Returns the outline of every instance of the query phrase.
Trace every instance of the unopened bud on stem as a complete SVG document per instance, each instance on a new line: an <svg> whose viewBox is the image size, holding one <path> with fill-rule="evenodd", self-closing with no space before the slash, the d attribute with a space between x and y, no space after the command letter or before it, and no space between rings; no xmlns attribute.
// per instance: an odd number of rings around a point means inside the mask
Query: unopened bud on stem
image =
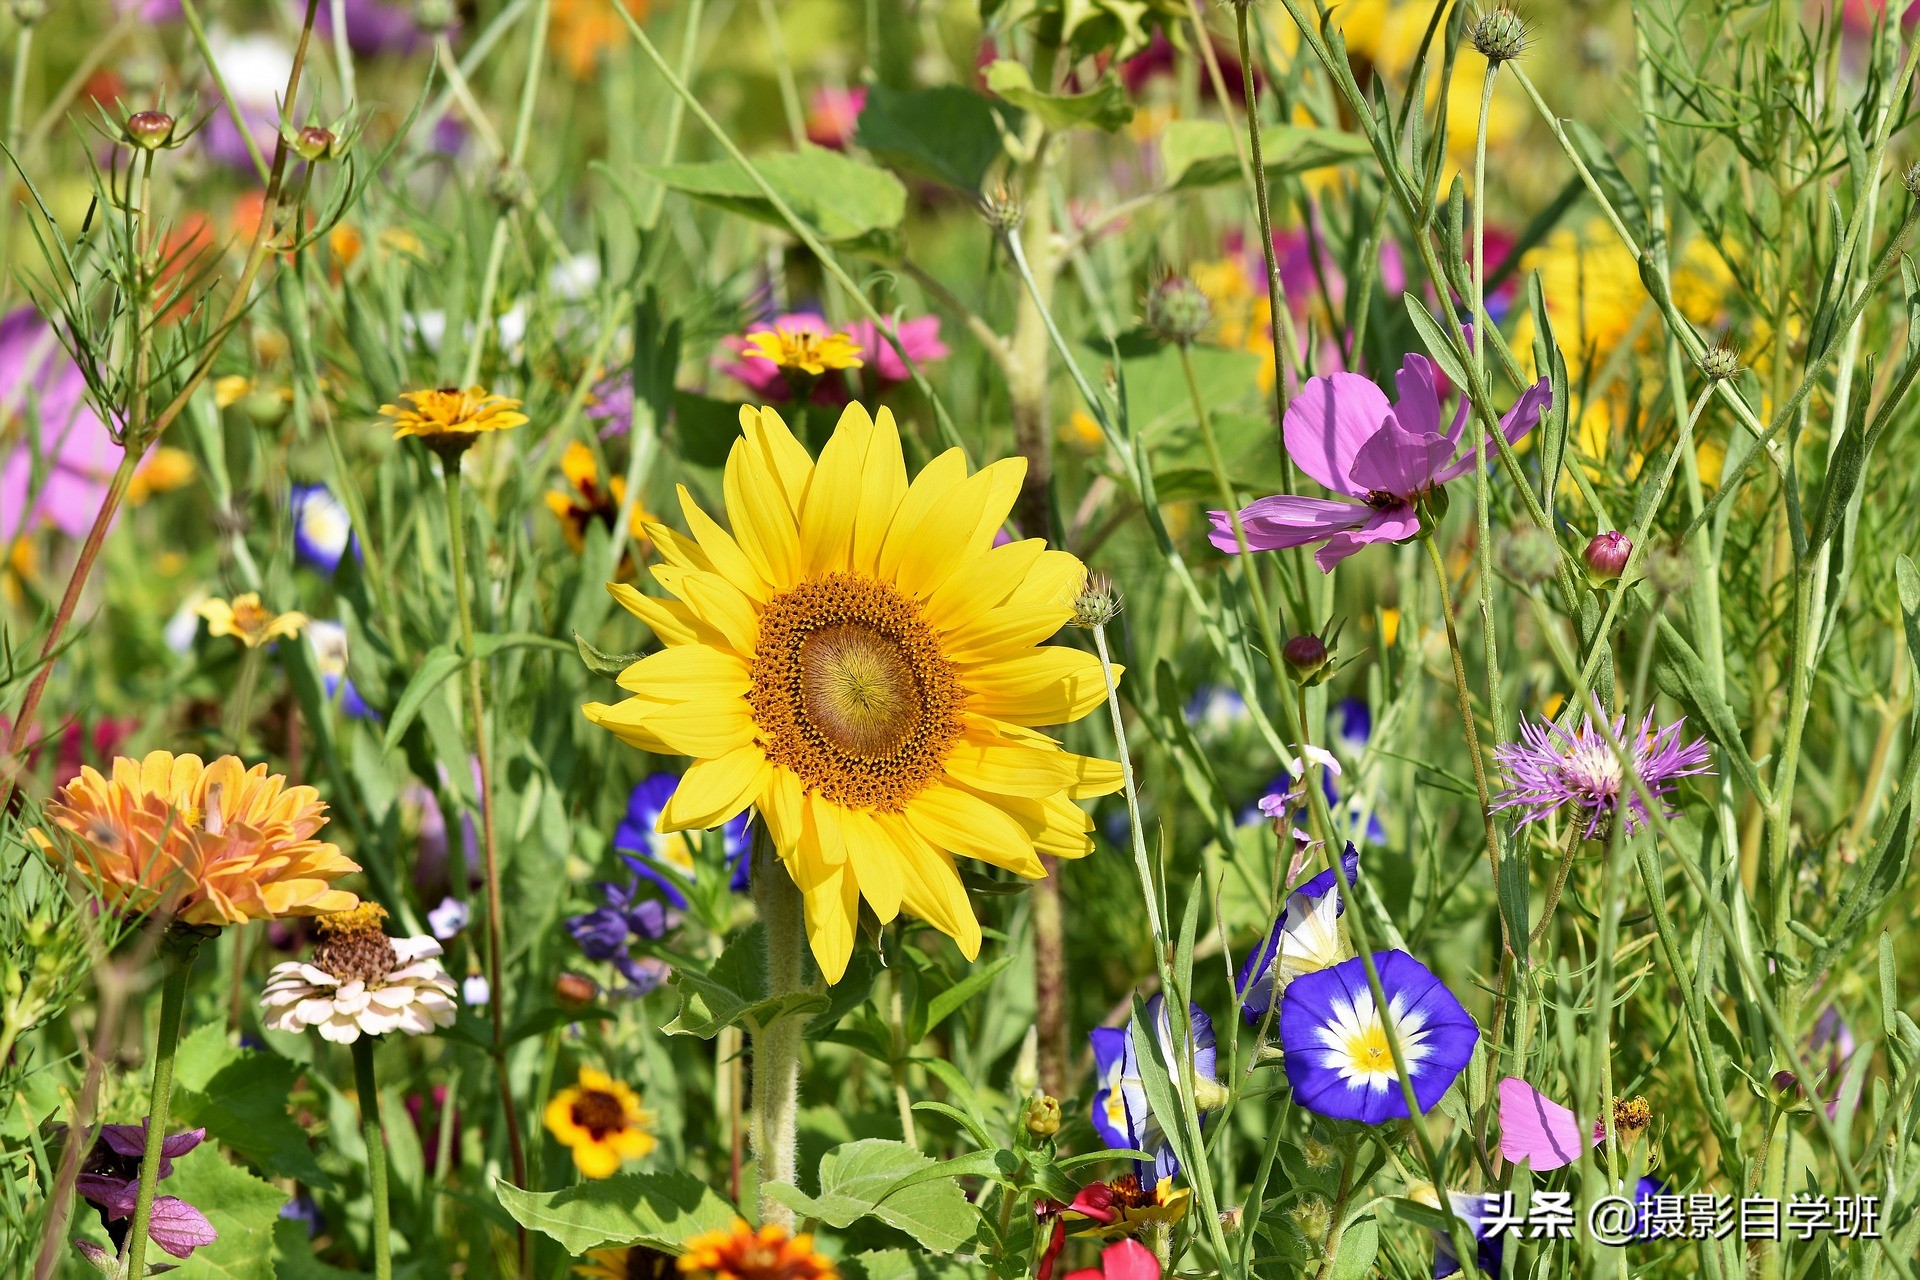
<svg viewBox="0 0 1920 1280"><path fill-rule="evenodd" d="M1632 555L1633 542L1619 531L1605 531L1596 535L1586 546L1582 557L1587 569L1589 578L1595 585L1603 585L1616 581L1624 571Z"/></svg>

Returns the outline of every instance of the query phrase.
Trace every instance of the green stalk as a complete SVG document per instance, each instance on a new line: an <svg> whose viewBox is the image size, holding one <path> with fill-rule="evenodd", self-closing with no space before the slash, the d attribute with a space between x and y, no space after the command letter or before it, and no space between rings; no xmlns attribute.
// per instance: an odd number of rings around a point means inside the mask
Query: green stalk
<svg viewBox="0 0 1920 1280"><path fill-rule="evenodd" d="M1438 589L1451 659L1459 713L1472 766L1490 869L1497 887L1499 879L1499 846L1477 726L1453 607L1449 577L1435 540L1431 510L1423 506L1419 539L1427 551ZM1502 912L1502 938L1507 950L1512 948L1505 916Z"/></svg>
<svg viewBox="0 0 1920 1280"><path fill-rule="evenodd" d="M1283 417L1287 401L1292 398L1299 347L1274 247L1269 190L1264 164L1258 92L1252 64L1249 26L1251 0L1233 0L1237 18L1238 49L1247 97L1246 107L1251 159L1250 168L1267 282L1271 321L1275 328L1274 381L1276 423ZM1282 448L1281 455L1287 491L1296 488L1292 461Z"/></svg>
<svg viewBox="0 0 1920 1280"><path fill-rule="evenodd" d="M370 1194L372 1199L372 1242L376 1280L392 1280L390 1212L387 1163L373 1059L375 1037L363 1033L351 1045L361 1117L361 1129L367 1152Z"/></svg>
<svg viewBox="0 0 1920 1280"><path fill-rule="evenodd" d="M760 1028L753 1036L753 1060L751 1136L758 1167L760 1224L778 1225L791 1232L795 1226L795 1211L769 1193L773 1183L795 1184L797 1171L797 1104L803 1020L785 1015ZM777 855L764 822L755 826L752 851L751 888L766 937L768 998L777 999L800 991L805 934L803 901L797 885Z"/></svg>
<svg viewBox="0 0 1920 1280"><path fill-rule="evenodd" d="M526 1163L505 1055L503 960L503 912L491 769L485 720L487 662L478 654L467 577L470 567L466 544L461 482L461 456L472 440L471 436L438 446L445 480L450 551L464 664L469 742L478 767L487 904L487 973L492 1040L491 1047L503 1109L507 1139L516 1185L526 1187ZM523 1227L520 1233L523 1261L528 1242Z"/></svg>
<svg viewBox="0 0 1920 1280"><path fill-rule="evenodd" d="M1490 525L1490 499L1486 460L1486 434L1476 430L1473 434L1479 594L1490 717L1495 744L1505 741L1507 720L1502 687L1493 596L1494 579ZM1472 349L1473 366L1483 385L1489 385L1485 350L1486 332L1491 321L1485 309L1485 173L1487 130L1499 63L1490 59L1483 82L1476 134L1471 206L1473 259L1470 270L1474 323Z"/></svg>
<svg viewBox="0 0 1920 1280"><path fill-rule="evenodd" d="M771 59L774 65L784 114L793 146L797 152L806 145L805 117L774 0L758 0L758 8L768 42Z"/></svg>
<svg viewBox="0 0 1920 1280"><path fill-rule="evenodd" d="M198 934L173 926L163 947L163 973L158 1031L144 1148L140 1167L137 1197L128 1238L126 1275L145 1277L148 1236L170 1110L176 1051L179 1038L187 983L202 940Z"/></svg>

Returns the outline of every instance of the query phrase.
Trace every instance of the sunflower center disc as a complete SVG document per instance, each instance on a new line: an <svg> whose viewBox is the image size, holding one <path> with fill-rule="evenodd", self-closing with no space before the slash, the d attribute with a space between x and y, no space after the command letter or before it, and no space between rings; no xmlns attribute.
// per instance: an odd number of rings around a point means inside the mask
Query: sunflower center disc
<svg viewBox="0 0 1920 1280"><path fill-rule="evenodd" d="M571 1108L571 1117L576 1125L588 1131L597 1142L607 1135L626 1128L626 1112L620 1099L609 1093L598 1090L586 1090L576 1099Z"/></svg>
<svg viewBox="0 0 1920 1280"><path fill-rule="evenodd" d="M810 791L852 808L895 812L939 774L958 731L965 697L932 629L921 619L915 605L882 581L838 572L804 583L771 599L763 613L748 698L760 735L759 744L772 763L795 772Z"/></svg>

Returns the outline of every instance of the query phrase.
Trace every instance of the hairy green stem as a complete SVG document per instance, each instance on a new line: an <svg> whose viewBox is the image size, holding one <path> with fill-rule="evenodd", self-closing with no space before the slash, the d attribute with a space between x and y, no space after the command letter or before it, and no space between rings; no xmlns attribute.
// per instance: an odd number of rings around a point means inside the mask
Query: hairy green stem
<svg viewBox="0 0 1920 1280"><path fill-rule="evenodd" d="M795 1229L795 1211L770 1193L774 1184L796 1185L798 1088L804 1021L797 1016L783 1016L760 1028L753 1036L751 1138L758 1166L760 1224ZM804 910L800 891L775 851L764 822L755 826L752 851L751 888L765 935L769 1000L800 992L805 940Z"/></svg>
<svg viewBox="0 0 1920 1280"><path fill-rule="evenodd" d="M367 1152L369 1191L372 1202L372 1247L375 1280L392 1280L390 1211L387 1160L374 1067L374 1035L362 1034L351 1044L352 1060L361 1115L361 1131Z"/></svg>
<svg viewBox="0 0 1920 1280"><path fill-rule="evenodd" d="M148 1236L170 1110L175 1062L187 985L201 942L199 935L174 926L177 931L163 943L163 974L157 1039L143 1153L140 1167L136 1201L128 1236L126 1260L126 1275L145 1277L149 1240Z"/></svg>

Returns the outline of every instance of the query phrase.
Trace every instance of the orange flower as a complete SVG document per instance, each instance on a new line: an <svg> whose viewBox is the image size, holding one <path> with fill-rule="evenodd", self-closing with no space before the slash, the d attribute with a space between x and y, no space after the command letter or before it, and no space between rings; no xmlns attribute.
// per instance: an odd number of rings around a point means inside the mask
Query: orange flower
<svg viewBox="0 0 1920 1280"><path fill-rule="evenodd" d="M156 751L141 759L115 758L111 780L89 766L56 793L45 812L69 838L54 840L36 828L29 833L41 850L93 884L111 908L136 912L148 910L170 895L177 895L174 912L188 924L220 926L249 920L325 914L357 906L356 894L331 887L334 880L361 869L335 846L312 837L326 824L325 806L311 786L286 787L284 777L268 775L265 763L247 768L237 756L224 756L207 765L198 756Z"/></svg>
<svg viewBox="0 0 1920 1280"><path fill-rule="evenodd" d="M678 1264L682 1273L721 1280L838 1280L838 1272L830 1259L813 1251L811 1235L789 1236L784 1228L770 1224L756 1231L743 1220L736 1217L730 1230L706 1233L687 1240Z"/></svg>
<svg viewBox="0 0 1920 1280"><path fill-rule="evenodd" d="M602 52L627 40L626 23L613 14L606 0L552 0L549 9L548 48L561 59L573 79L585 82L594 78ZM625 0L625 8L636 22L645 22L650 8L649 0Z"/></svg>

